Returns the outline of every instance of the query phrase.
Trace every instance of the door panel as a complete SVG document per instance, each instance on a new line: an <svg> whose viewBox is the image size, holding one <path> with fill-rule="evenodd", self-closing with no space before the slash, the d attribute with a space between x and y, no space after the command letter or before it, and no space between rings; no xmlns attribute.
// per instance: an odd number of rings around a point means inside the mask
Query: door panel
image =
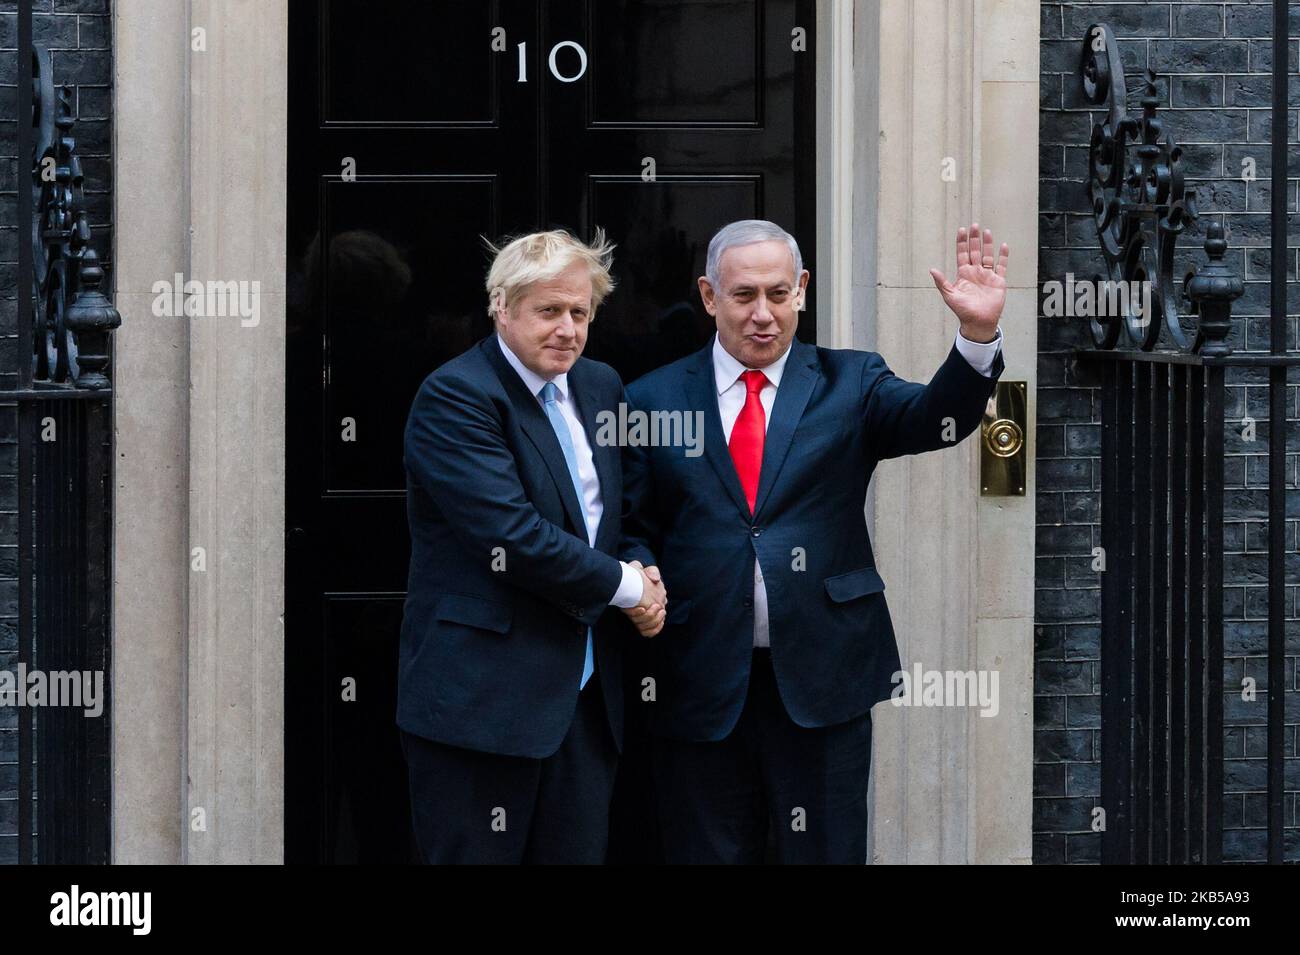
<svg viewBox="0 0 1300 955"><path fill-rule="evenodd" d="M489 260L481 240L563 226L587 238L601 225L615 243L616 291L597 315L585 354L611 363L627 381L703 346L713 331L695 288L712 232L735 218L770 217L797 235L808 267L815 268L813 204L813 3L809 0L419 0L295 0L290 9L289 308L287 363L286 859L313 862L402 861L410 857L409 810L395 724L396 649L409 551L404 506L402 435L411 400L425 375L490 332L483 283ZM629 694L629 734L612 818L611 861L654 861L657 856L640 694ZM808 30L808 52L791 51L791 30ZM812 297L799 336L813 340ZM627 673L632 684L643 670L634 655Z"/></svg>
<svg viewBox="0 0 1300 955"><path fill-rule="evenodd" d="M593 4L590 17L591 95L591 124L637 127L655 124L744 125L752 128L761 124L762 50L758 43L763 3L684 3L671 0L619 0Z"/></svg>
<svg viewBox="0 0 1300 955"><path fill-rule="evenodd" d="M499 4L480 0L461 2L413 2L409 0L322 0L321 9L320 47L322 54L319 85L323 124L403 124L494 125L496 117L498 71L487 43L466 43L467 37L486 37L499 21Z"/></svg>
<svg viewBox="0 0 1300 955"><path fill-rule="evenodd" d="M479 236L493 234L498 181L490 176L359 177L355 182L325 181L322 208L329 260L321 264L325 387L321 432L332 438L323 443L323 494L404 490L405 482L401 458L391 450L401 447L405 418L403 410L430 369L469 347L486 329L482 283L448 280L448 276L472 276L481 269L482 245ZM387 216L381 210L403 209L437 211L434 215ZM341 438L347 420L356 422L348 441Z"/></svg>

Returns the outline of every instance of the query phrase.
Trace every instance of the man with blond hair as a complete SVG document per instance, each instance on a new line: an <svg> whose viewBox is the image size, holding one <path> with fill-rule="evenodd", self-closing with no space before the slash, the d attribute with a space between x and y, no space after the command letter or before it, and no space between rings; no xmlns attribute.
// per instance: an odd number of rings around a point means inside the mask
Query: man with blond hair
<svg viewBox="0 0 1300 955"><path fill-rule="evenodd" d="M563 230L524 235L497 249L485 284L496 333L427 376L414 399L404 436L408 516L412 548L400 646L397 719L409 772L413 825L422 861L433 863L601 863L606 853L610 799L624 725L620 632L602 619L608 607L641 610L636 627L650 637L662 627L666 597L656 568L620 562L622 477L619 448L595 441L597 414L617 411L624 391L614 369L581 356L595 312L614 285L609 270L613 250L599 229L589 246Z"/></svg>

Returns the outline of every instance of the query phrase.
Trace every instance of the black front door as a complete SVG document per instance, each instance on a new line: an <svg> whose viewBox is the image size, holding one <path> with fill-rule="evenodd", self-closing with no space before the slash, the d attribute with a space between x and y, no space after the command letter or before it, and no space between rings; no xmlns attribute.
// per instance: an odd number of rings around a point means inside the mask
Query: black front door
<svg viewBox="0 0 1300 955"><path fill-rule="evenodd" d="M563 226L587 239L601 225L615 242L616 291L597 315L585 354L612 363L627 381L704 345L713 328L695 290L710 235L729 220L771 218L797 235L807 267L814 269L814 0L295 0L290 11L289 284L287 371L286 857L287 861L404 861L410 852L406 779L395 727L396 652L409 550L405 521L402 433L411 400L425 375L490 332L483 281L488 263L482 239ZM636 710L631 704L628 748L616 801L612 857L623 861L654 860L657 849L648 816L645 757ZM799 337L813 340L812 296Z"/></svg>

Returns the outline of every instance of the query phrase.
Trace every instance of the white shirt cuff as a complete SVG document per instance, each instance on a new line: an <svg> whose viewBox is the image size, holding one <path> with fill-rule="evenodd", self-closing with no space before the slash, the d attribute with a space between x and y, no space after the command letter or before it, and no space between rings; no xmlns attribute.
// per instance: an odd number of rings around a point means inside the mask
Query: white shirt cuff
<svg viewBox="0 0 1300 955"><path fill-rule="evenodd" d="M610 601L611 605L617 608L630 608L638 605L643 595L644 583L641 572L627 563L620 561L622 569L622 579L613 597Z"/></svg>
<svg viewBox="0 0 1300 955"><path fill-rule="evenodd" d="M999 326L995 339L987 343L975 342L967 339L958 328L955 344L957 349L972 367L980 374L986 377L991 377L991 370L1001 344L1003 336Z"/></svg>

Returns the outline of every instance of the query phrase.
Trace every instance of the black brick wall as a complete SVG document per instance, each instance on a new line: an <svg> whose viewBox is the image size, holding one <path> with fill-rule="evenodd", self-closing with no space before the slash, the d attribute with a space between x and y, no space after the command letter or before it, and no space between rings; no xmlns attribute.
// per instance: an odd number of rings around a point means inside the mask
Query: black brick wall
<svg viewBox="0 0 1300 955"><path fill-rule="evenodd" d="M1161 111L1176 142L1185 146L1185 173L1196 190L1202 219L1183 239L1176 275L1203 261L1204 228L1211 220L1224 222L1230 245L1228 263L1247 280L1245 296L1236 303L1231 341L1235 350L1268 350L1271 5L1267 3L1043 3L1041 5L1040 210L1039 281L1062 280L1067 271L1090 277L1100 261L1084 183L1092 115L1080 107L1075 85L1080 43L1091 22L1107 21L1119 39L1133 108L1143 92L1139 80L1147 66L1160 73ZM1099 545L1100 394L1093 377L1070 359L1069 349L1089 344L1086 324L1079 320L1043 317L1040 311L1038 371L1034 858L1035 863L1099 862L1100 836L1090 830L1090 810L1100 803L1099 645L1100 584L1091 567L1091 548ZM1268 392L1264 375L1229 376L1225 476L1225 691L1225 737L1225 861L1260 861L1265 849L1264 755L1266 496ZM1293 374L1288 388L1287 613L1287 665L1286 814L1288 859L1300 857L1296 828L1300 762L1296 757L1297 622L1297 505L1298 391ZM1289 278L1295 280L1300 221L1292 221L1287 257ZM1244 673L1258 680L1259 703L1242 703L1239 688ZM1288 348L1296 348L1297 284L1291 281ZM1258 421L1256 443L1243 442L1241 420L1247 412ZM1242 159L1255 158L1257 181L1242 180ZM1292 175L1300 175L1300 147L1290 147ZM1291 34L1300 35L1300 9L1291 9ZM1289 103L1300 107L1300 85L1293 77ZM1288 208L1296 210L1297 182L1289 182ZM1288 117L1291 143L1296 141L1296 109ZM1291 71L1297 68L1298 41L1291 42Z"/></svg>
<svg viewBox="0 0 1300 955"><path fill-rule="evenodd" d="M73 103L79 118L73 130L83 168L89 219L106 273L105 289L111 289L112 250L111 145L112 20L109 0L33 0L33 40L51 51L55 81L73 87ZM13 387L18 359L16 341L17 241L28 232L17 225L17 150L16 137L17 17L15 0L0 0L0 165L0 388ZM0 402L0 669L14 670L16 663L17 570L16 563L16 413L13 404ZM0 864L17 860L16 797L17 780L16 749L17 710L0 706Z"/></svg>

